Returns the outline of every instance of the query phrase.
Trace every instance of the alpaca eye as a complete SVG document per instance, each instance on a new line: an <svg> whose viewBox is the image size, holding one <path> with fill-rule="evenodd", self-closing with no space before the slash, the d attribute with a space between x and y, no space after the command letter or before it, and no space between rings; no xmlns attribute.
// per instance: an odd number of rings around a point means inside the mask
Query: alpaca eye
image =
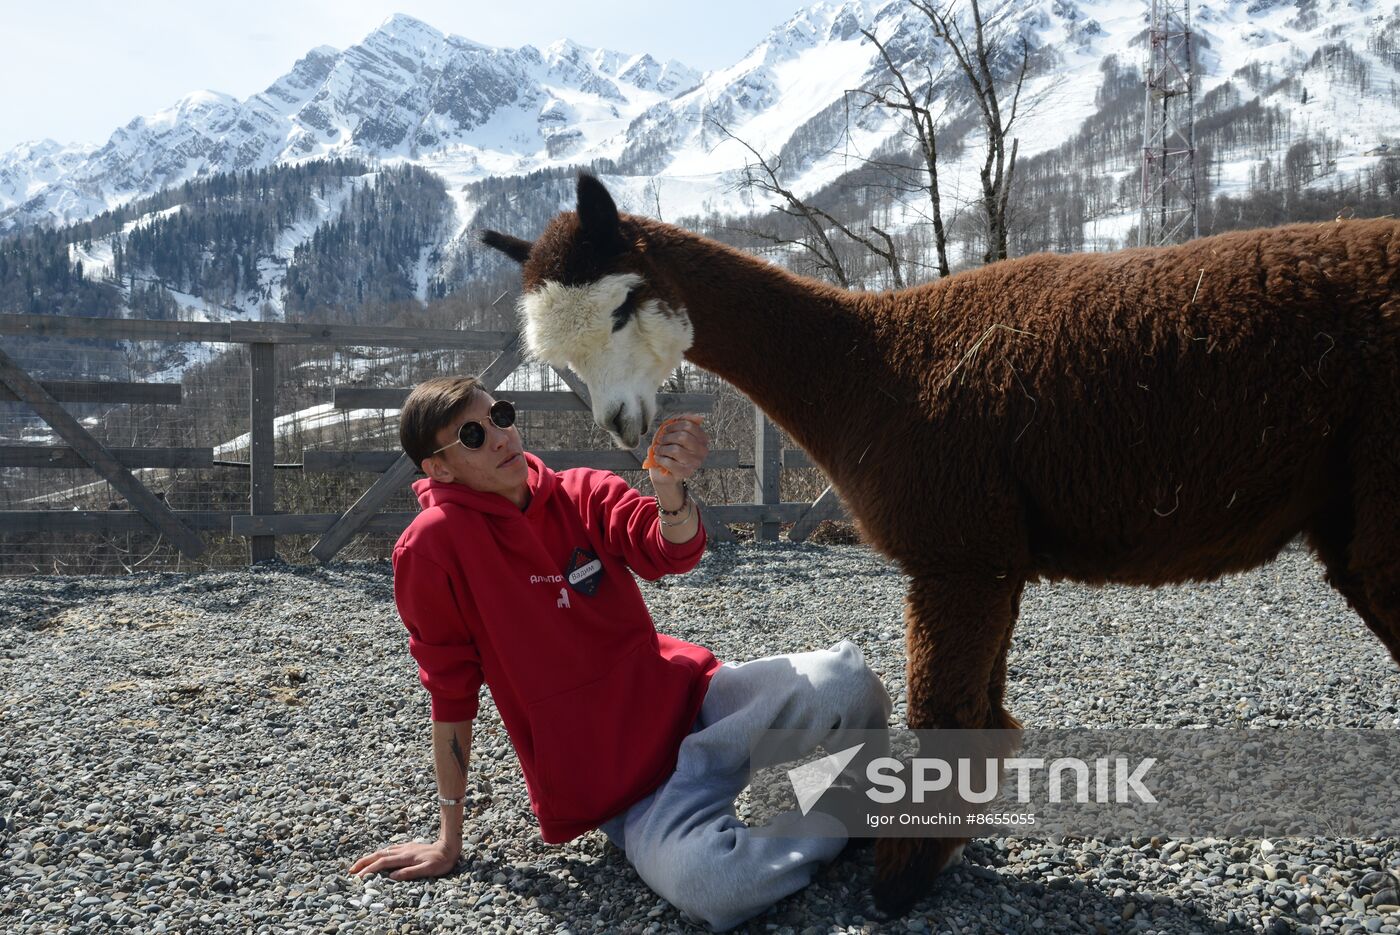
<svg viewBox="0 0 1400 935"><path fill-rule="evenodd" d="M612 312L613 325L611 331L615 333L624 327L633 316L636 310L634 295L629 293L625 301Z"/></svg>

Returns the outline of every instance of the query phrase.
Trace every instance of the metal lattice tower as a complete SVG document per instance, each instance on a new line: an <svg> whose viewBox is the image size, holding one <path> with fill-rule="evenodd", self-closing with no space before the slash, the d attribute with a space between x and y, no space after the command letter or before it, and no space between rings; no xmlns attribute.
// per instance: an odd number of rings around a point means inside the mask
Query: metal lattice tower
<svg viewBox="0 0 1400 935"><path fill-rule="evenodd" d="M1139 245L1157 245L1173 243L1198 235L1194 129L1194 82L1190 20L1190 0L1148 0L1150 12L1146 82Z"/></svg>

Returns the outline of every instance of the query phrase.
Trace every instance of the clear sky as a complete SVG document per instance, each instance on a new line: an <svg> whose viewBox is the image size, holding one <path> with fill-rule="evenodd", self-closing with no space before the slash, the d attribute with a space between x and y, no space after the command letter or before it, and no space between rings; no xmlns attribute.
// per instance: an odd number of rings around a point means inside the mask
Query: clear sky
<svg viewBox="0 0 1400 935"><path fill-rule="evenodd" d="M192 90L213 90L244 98L267 87L312 47L327 45L342 49L357 42L393 13L409 14L441 31L497 46L544 45L561 38L624 52L648 52L660 59L675 58L703 71L731 64L809 0L407 0L103 0L0 0L0 33L5 51L0 57L0 151L22 141L49 138L65 142L104 142L113 130L134 117L164 109Z"/></svg>

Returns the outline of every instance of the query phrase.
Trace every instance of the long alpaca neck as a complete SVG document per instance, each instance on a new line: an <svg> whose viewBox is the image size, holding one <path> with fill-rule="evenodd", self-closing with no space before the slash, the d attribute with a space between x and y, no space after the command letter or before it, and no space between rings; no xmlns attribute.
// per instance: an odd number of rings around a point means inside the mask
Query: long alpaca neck
<svg viewBox="0 0 1400 935"><path fill-rule="evenodd" d="M693 363L721 377L742 391L825 467L840 454L830 425L849 411L849 394L861 394L879 375L871 370L876 364L871 296L860 296L796 276L759 259L671 225L641 221L653 274L665 280L669 292L680 296L694 330L694 343L685 356Z"/></svg>

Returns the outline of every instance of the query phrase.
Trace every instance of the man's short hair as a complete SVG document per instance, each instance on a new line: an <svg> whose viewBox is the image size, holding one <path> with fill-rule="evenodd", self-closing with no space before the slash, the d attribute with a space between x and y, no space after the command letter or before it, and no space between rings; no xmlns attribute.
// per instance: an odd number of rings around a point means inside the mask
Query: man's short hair
<svg viewBox="0 0 1400 935"><path fill-rule="evenodd" d="M450 425L470 403L476 393L486 389L480 380L473 376L432 378L413 387L400 412L400 438L401 446L414 463L419 466L440 447L436 437L439 430Z"/></svg>

